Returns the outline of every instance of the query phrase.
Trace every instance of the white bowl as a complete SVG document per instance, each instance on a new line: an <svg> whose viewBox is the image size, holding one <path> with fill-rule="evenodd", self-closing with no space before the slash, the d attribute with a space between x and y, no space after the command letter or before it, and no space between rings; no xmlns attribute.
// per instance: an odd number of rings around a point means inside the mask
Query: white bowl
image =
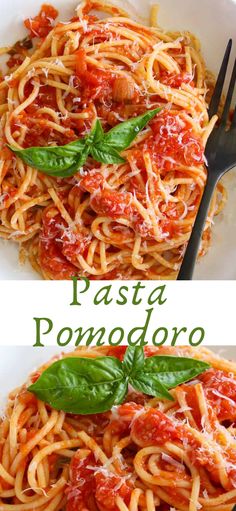
<svg viewBox="0 0 236 511"><path fill-rule="evenodd" d="M236 52L236 0L177 0L156 0L160 7L159 14L159 24L165 28L176 30L190 30L199 38L202 44L202 49L209 69L217 74L227 42L230 37L234 39L234 57ZM229 195L227 204L222 214L216 218L213 234L212 248L196 267L194 278L199 279L236 279L236 170L227 175L225 180ZM25 35L21 24L26 17L35 15L43 2L42 0L1 0L0 33L0 47L12 43ZM31 268L29 264L20 267L18 261L18 247L12 242L0 241L0 279L31 279L40 278ZM113 2L134 13L147 17L149 10L149 6L155 2L148 0L117 0ZM65 20L72 16L76 4L75 0L52 0L52 4L60 10L60 18Z"/></svg>

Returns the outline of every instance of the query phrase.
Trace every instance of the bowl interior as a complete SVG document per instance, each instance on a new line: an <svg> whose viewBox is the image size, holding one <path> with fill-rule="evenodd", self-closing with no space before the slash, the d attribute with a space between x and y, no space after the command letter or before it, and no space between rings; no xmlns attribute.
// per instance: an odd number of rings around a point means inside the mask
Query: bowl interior
<svg viewBox="0 0 236 511"><path fill-rule="evenodd" d="M158 0L159 10L158 23L167 30L188 30L192 32L200 39L204 55L209 69L217 74L227 42L231 36L234 40L234 55L236 50L236 0L189 0ZM213 235L212 248L209 252L196 267L195 278L200 279L236 279L236 267L234 263L236 252L236 172L234 168L225 178L228 194L228 201L224 210L215 220ZM23 21L26 17L34 16L43 2L39 0L10 0L1 0L0 33L0 47L10 44L24 36ZM0 279L24 279L39 278L28 263L20 268L18 261L18 247L12 242L6 243L0 240ZM152 0L113 0L113 3L121 6L138 19L141 15L147 24L149 11ZM52 0L52 4L59 9L60 19L65 20L72 16L76 5L75 0Z"/></svg>

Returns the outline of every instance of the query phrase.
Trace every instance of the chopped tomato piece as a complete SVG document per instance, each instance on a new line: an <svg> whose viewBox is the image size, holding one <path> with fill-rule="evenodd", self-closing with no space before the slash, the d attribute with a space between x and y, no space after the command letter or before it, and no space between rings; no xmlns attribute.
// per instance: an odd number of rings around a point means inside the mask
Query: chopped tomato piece
<svg viewBox="0 0 236 511"><path fill-rule="evenodd" d="M117 192L107 189L105 189L91 197L91 206L97 213L102 215L106 215L112 218L126 217L127 218L131 215L132 209L131 203L132 199L131 194L126 192Z"/></svg>
<svg viewBox="0 0 236 511"><path fill-rule="evenodd" d="M155 409L150 408L137 416L134 419L131 426L131 437L134 442L141 447L145 447L153 445L162 445L168 441L175 441L180 440L182 435L180 427L175 425L173 421L161 412Z"/></svg>
<svg viewBox="0 0 236 511"><path fill-rule="evenodd" d="M97 68L90 68L92 69L83 72L82 73L80 69L80 75L78 76L82 76L85 80L87 84L88 85L93 87L94 85L95 87L102 86L106 86L107 80L109 80L110 79L113 83L113 80L110 73Z"/></svg>
<svg viewBox="0 0 236 511"><path fill-rule="evenodd" d="M24 59L25 58L21 55L14 55L9 58L7 62L7 65L10 69L21 65Z"/></svg>
<svg viewBox="0 0 236 511"><path fill-rule="evenodd" d="M49 208L44 212L42 220L42 231L39 237L39 258L42 269L55 279L66 279L70 278L78 273L78 269L70 263L62 253L61 241L62 230L61 226L65 227L65 223L58 211L53 208Z"/></svg>
<svg viewBox="0 0 236 511"><path fill-rule="evenodd" d="M140 411L144 410L143 406L135 403L136 402L127 402L115 408L114 412L111 416L110 424L106 428L114 434L129 434L131 423L137 413L140 413Z"/></svg>
<svg viewBox="0 0 236 511"><path fill-rule="evenodd" d="M204 149L201 139L194 133L190 124L178 113L172 113L168 111L164 111L157 115L151 124L153 135L149 140L147 144L153 159L157 163L160 168L164 168L168 170L175 168L180 164L189 166L203 164Z"/></svg>
<svg viewBox="0 0 236 511"><path fill-rule="evenodd" d="M76 76L80 79L81 83L81 92L82 100L91 102L93 100L97 99L98 101L107 99L112 97L112 89L115 78L110 71L103 70L87 64L86 59L86 54L84 49L80 49L75 53L76 57Z"/></svg>
<svg viewBox="0 0 236 511"><path fill-rule="evenodd" d="M122 419L128 421L126 422L131 422L136 414L142 410L143 410L143 407L140 405L134 402L129 402L119 406L117 411L119 415Z"/></svg>
<svg viewBox="0 0 236 511"><path fill-rule="evenodd" d="M45 38L53 27L53 23L58 15L58 11L53 7L49 5L43 4L38 15L33 18L26 19L24 23L26 28L30 31L30 37L32 38L37 37L41 38Z"/></svg>
<svg viewBox="0 0 236 511"><path fill-rule="evenodd" d="M41 373L37 371L35 373L34 372L32 376L31 374L31 379L32 383L34 383L38 380L41 375Z"/></svg>
<svg viewBox="0 0 236 511"><path fill-rule="evenodd" d="M202 416L201 416L198 404L198 400L197 398L195 385L181 385L181 388L184 392L187 404L187 405L190 409L192 415L199 429L201 430L203 425L201 422Z"/></svg>
<svg viewBox="0 0 236 511"><path fill-rule="evenodd" d="M87 191L90 193L93 193L99 190L103 185L105 181L105 180L101 173L97 172L94 173L90 172L89 174L83 177L80 181L79 185L82 190Z"/></svg>
<svg viewBox="0 0 236 511"><path fill-rule="evenodd" d="M132 194L129 192L118 192L108 189L98 190L98 192L91 196L90 203L93 210L98 214L107 216L113 219L117 220L121 217L125 218L129 220L134 231L139 233L142 237L147 238L153 238L153 231L152 224L148 224L143 218L138 211L135 205L132 204Z"/></svg>
<svg viewBox="0 0 236 511"><path fill-rule="evenodd" d="M122 361L124 357L127 347L128 346L118 346L110 348L110 349L107 354L109 356L113 356L117 358Z"/></svg>
<svg viewBox="0 0 236 511"><path fill-rule="evenodd" d="M233 375L230 375L226 372L214 369L210 369L202 374L199 378L203 384L204 389L206 397L212 406L216 415L220 421L230 420L231 421L236 421L236 380Z"/></svg>
<svg viewBox="0 0 236 511"><path fill-rule="evenodd" d="M43 225L42 232L39 239L40 243L40 262L43 269L51 274L53 273L55 278L61 279L70 277L78 273L78 269L73 265L77 263L77 256L80 254L84 254L91 242L91 233L85 227L77 226L75 230L68 226L59 213L54 207L52 207L47 209L44 213L42 221Z"/></svg>
<svg viewBox="0 0 236 511"><path fill-rule="evenodd" d="M162 72L160 76L160 82L174 88L180 88L183 83L188 84L192 86L194 86L193 79L192 75L188 73L174 73Z"/></svg>
<svg viewBox="0 0 236 511"><path fill-rule="evenodd" d="M68 487L66 491L67 500L66 511L81 511L85 509L87 505L90 494L94 492L95 488L94 471L88 468L88 466L97 466L94 458L93 453L91 453L84 457L81 457L80 451L77 451L73 457L70 464L70 482Z"/></svg>
<svg viewBox="0 0 236 511"><path fill-rule="evenodd" d="M122 477L111 474L107 475L99 472L95 474L96 488L95 497L98 504L103 509L107 511L118 511L118 507L116 505L116 501L117 495L121 497L128 506L131 496L132 488L129 486L127 484Z"/></svg>
<svg viewBox="0 0 236 511"><path fill-rule="evenodd" d="M84 456L79 449L73 457L71 461L69 474L70 478L69 486L66 491L67 501L66 511L83 511L86 509L91 509L90 502L94 497L96 502L106 511L118 511L116 504L116 497L120 496L127 505L130 499L132 489L123 478L108 471L106 475L98 469L100 468L96 463L93 453L90 453Z"/></svg>
<svg viewBox="0 0 236 511"><path fill-rule="evenodd" d="M76 76L80 77L84 75L84 74L87 70L86 55L86 53L84 49L82 48L75 52L76 58Z"/></svg>
<svg viewBox="0 0 236 511"><path fill-rule="evenodd" d="M62 249L62 253L67 259L69 261L73 264L77 264L77 256L81 254L84 255L91 242L92 236L91 232L82 226L78 226L75 232L68 228L63 231L61 235Z"/></svg>

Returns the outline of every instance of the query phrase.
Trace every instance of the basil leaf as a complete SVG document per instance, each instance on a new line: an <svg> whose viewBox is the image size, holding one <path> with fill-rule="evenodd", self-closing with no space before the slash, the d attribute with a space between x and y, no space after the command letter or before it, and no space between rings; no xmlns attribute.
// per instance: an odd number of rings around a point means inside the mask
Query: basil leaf
<svg viewBox="0 0 236 511"><path fill-rule="evenodd" d="M56 409L75 414L88 414L104 412L110 409L114 405L120 404L123 400L127 392L128 386L128 379L124 374L122 367L122 363L114 357L99 357L95 359L75 357L60 360L54 363L44 371L38 380L27 389L34 393L37 397L50 405Z"/></svg>
<svg viewBox="0 0 236 511"><path fill-rule="evenodd" d="M112 164L117 164L124 163L126 160L120 156L116 149L106 144L102 142L98 143L90 148L90 151L92 156L95 160L103 163Z"/></svg>
<svg viewBox="0 0 236 511"><path fill-rule="evenodd" d="M158 375L158 380L167 388L173 388L180 384L188 381L192 379L200 374L210 367L207 363L202 361L191 358L180 357L176 356L154 356L146 358L143 366L142 373L147 374L149 378L154 374Z"/></svg>
<svg viewBox="0 0 236 511"><path fill-rule="evenodd" d="M68 151L76 153L81 152L83 152L87 144L86 143L87 138L86 137L84 138L78 139L63 146L56 146L57 150L59 148L63 150L64 149L66 149Z"/></svg>
<svg viewBox="0 0 236 511"><path fill-rule="evenodd" d="M46 174L58 177L68 177L76 173L76 171L86 162L89 150L85 145L85 141L79 140L76 145L73 143L65 146L45 147L34 147L21 150L18 150L12 147L9 148L22 159L26 164L43 172ZM77 151L81 150L81 152Z"/></svg>
<svg viewBox="0 0 236 511"><path fill-rule="evenodd" d="M104 135L104 131L101 123L99 119L96 119L96 121L93 129L91 133L92 137L92 141L94 145L95 144L102 140L102 139Z"/></svg>
<svg viewBox="0 0 236 511"><path fill-rule="evenodd" d="M120 156L119 152L127 148L137 135L143 128L161 109L157 108L142 115L119 124L104 134L101 122L97 118L90 133L82 139L79 139L63 146L35 147L20 150L8 145L9 148L28 165L50 175L57 177L68 177L74 175L80 166L84 164L87 158L90 153L96 161L109 164L117 164L124 163L126 160Z"/></svg>
<svg viewBox="0 0 236 511"><path fill-rule="evenodd" d="M131 378L129 382L133 387L135 389L148 395L166 399L173 401L174 399L163 384L159 380L158 375L152 374L146 374L142 372L133 378Z"/></svg>
<svg viewBox="0 0 236 511"><path fill-rule="evenodd" d="M123 367L126 374L132 376L138 371L141 370L144 364L144 352L142 347L133 347L129 346L126 350L123 362Z"/></svg>
<svg viewBox="0 0 236 511"><path fill-rule="evenodd" d="M171 356L155 356L144 358L143 347L127 347L123 363L114 357L99 357L94 359L79 357L61 359L46 369L35 383L30 386L28 390L32 392L40 399L56 409L75 414L86 414L99 413L110 410L112 406L122 403L128 391L128 382L135 389L146 394L164 399L174 400L168 389L190 380L210 367L207 363L195 359Z"/></svg>
<svg viewBox="0 0 236 511"><path fill-rule="evenodd" d="M105 134L103 139L106 144L115 148L119 151L126 149L132 142L138 134L155 115L162 109L157 108L139 116L128 120L119 124L106 133Z"/></svg>

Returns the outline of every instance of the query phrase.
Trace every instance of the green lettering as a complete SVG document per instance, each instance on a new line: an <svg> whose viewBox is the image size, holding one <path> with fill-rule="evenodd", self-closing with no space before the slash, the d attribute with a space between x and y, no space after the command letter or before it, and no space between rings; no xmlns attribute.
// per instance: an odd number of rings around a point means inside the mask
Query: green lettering
<svg viewBox="0 0 236 511"><path fill-rule="evenodd" d="M148 300L148 304L151 305L152 305L157 302L160 305L164 304L168 298L162 299L166 286L164 285L160 285L153 290L149 296ZM155 296L156 295L158 296Z"/></svg>
<svg viewBox="0 0 236 511"><path fill-rule="evenodd" d="M74 276L73 278L72 276L73 286L73 299L70 305L79 305L80 307L81 303L78 300L78 278ZM89 289L90 285L90 280L85 277L80 277L80 280L85 283L85 287L79 292L82 294L86 292Z"/></svg>
<svg viewBox="0 0 236 511"><path fill-rule="evenodd" d="M118 346L122 341L124 337L124 329L120 327L115 327L110 333L108 339L108 341L109 345L114 346ZM119 332L120 334L119 339L115 341L112 340L113 336L116 332Z"/></svg>
<svg viewBox="0 0 236 511"><path fill-rule="evenodd" d="M76 332L74 333L78 333L78 336L75 343L75 346L78 346L82 341L86 335L88 333L88 337L86 341L86 346L89 346L94 340L96 336L100 336L96 342L96 346L101 346L105 344L105 342L101 342L105 334L105 329L106 328L102 327L96 332L94 332L94 327L92 327L88 328L84 333L82 327L80 327L74 331Z"/></svg>
<svg viewBox="0 0 236 511"><path fill-rule="evenodd" d="M145 289L145 285L142 285L141 282L136 282L138 283L133 286L132 286L134 290L133 298L132 303L133 305L137 305L141 303L142 301L142 300L140 297L139 299L137 298L139 290L141 289Z"/></svg>
<svg viewBox="0 0 236 511"><path fill-rule="evenodd" d="M177 330L177 327L173 327L172 329L174 333L171 343L171 346L175 346L176 342L177 342L177 338L178 338L181 332L187 332L187 328L185 327L180 328L180 330Z"/></svg>
<svg viewBox="0 0 236 511"><path fill-rule="evenodd" d="M62 347L67 346L70 342L73 336L73 332L71 328L69 327L63 327L59 332L57 336L57 344ZM68 332L68 335L65 341L62 341L61 338L62 337L64 333L65 333Z"/></svg>
<svg viewBox="0 0 236 511"><path fill-rule="evenodd" d="M145 340L146 335L147 331L150 321L151 315L153 311L153 309L148 309L144 312L147 312L147 315L145 323L143 327L136 327L131 330L130 331L128 335L127 341L129 346L134 346L138 345L143 346L148 344L148 341ZM132 337L135 332L138 332L136 331L141 331L141 333L137 339L136 341L132 340Z"/></svg>
<svg viewBox="0 0 236 511"><path fill-rule="evenodd" d="M163 345L166 341L168 337L168 329L164 327L159 327L154 333L152 338L152 342L154 346L159 346ZM156 338L161 331L162 333L162 330L164 335L162 340L160 341L156 341Z"/></svg>
<svg viewBox="0 0 236 511"><path fill-rule="evenodd" d="M108 285L101 288L97 293L94 298L94 303L95 305L99 305L102 302L104 302L104 305L108 305L113 301L112 297L109 301L109 294L111 290L112 285ZM101 293L101 297L100 299L100 295Z"/></svg>
<svg viewBox="0 0 236 511"><path fill-rule="evenodd" d="M44 335L46 335L51 332L51 331L53 327L53 323L51 319L49 318L44 317L40 318L35 317L33 318L36 324L36 340L34 345L32 346L37 347L44 347L44 344L41 343L41 334ZM41 325L45 322L46 322L47 330L42 332L41 331L41 327L44 325Z"/></svg>
<svg viewBox="0 0 236 511"><path fill-rule="evenodd" d="M196 327L190 332L189 339L189 343L190 345L195 347L201 344L205 336L205 330L201 327ZM193 338L196 333L200 334L199 335L199 339L195 341L194 340Z"/></svg>

